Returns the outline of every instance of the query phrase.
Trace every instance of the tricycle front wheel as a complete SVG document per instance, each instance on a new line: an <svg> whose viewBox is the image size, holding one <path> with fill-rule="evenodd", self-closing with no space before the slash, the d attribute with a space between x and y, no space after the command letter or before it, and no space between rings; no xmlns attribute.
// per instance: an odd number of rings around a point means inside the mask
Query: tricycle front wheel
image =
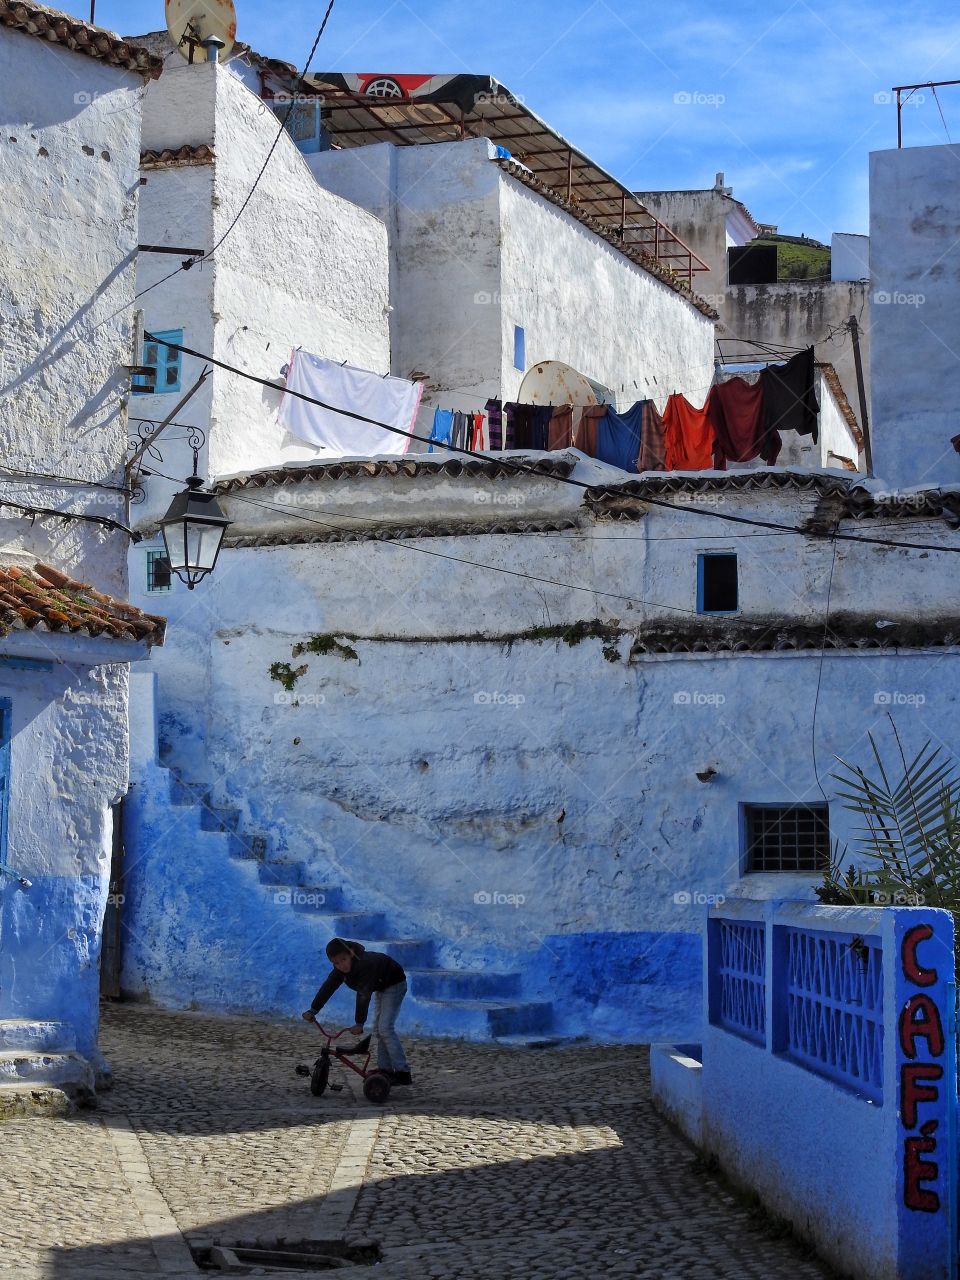
<svg viewBox="0 0 960 1280"><path fill-rule="evenodd" d="M365 1078L363 1088L364 1095L370 1103L379 1104L385 1103L390 1094L391 1082L386 1074L378 1071L371 1074Z"/></svg>
<svg viewBox="0 0 960 1280"><path fill-rule="evenodd" d="M328 1057L322 1056L316 1063L311 1078L311 1093L317 1097L322 1096L326 1089L329 1079L330 1063Z"/></svg>

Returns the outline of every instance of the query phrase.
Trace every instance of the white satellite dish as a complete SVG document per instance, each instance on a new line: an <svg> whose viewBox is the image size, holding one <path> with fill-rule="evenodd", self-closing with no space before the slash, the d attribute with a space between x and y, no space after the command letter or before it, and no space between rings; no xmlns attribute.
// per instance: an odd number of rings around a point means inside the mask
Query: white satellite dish
<svg viewBox="0 0 960 1280"><path fill-rule="evenodd" d="M168 32L173 43L188 61L225 61L230 55L236 40L237 22L233 0L165 0Z"/></svg>

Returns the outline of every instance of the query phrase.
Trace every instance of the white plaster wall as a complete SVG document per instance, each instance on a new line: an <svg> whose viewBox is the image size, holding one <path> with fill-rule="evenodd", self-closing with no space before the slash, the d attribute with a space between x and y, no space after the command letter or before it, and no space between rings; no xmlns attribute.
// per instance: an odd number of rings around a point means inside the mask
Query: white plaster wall
<svg viewBox="0 0 960 1280"><path fill-rule="evenodd" d="M637 192L638 197L652 213L664 223L708 265L709 271L697 273L694 278L695 291L717 309L722 304L727 286L727 250L729 243L739 243L728 238L728 219L737 206L715 189L648 192Z"/></svg>
<svg viewBox="0 0 960 1280"><path fill-rule="evenodd" d="M857 465L859 457L859 447L830 387L823 377L819 374L817 392L820 405L819 438L816 448L824 468L840 468L840 458L845 458Z"/></svg>
<svg viewBox="0 0 960 1280"><path fill-rule="evenodd" d="M515 399L525 374L513 365L514 325L525 328L527 368L543 360L558 360L612 389L621 410L648 396L662 404L673 391L686 391L692 400L701 404L713 379L714 323L688 302L570 216L500 170L500 193L503 295L501 304L503 331L502 389L505 400Z"/></svg>
<svg viewBox="0 0 960 1280"><path fill-rule="evenodd" d="M126 439L123 399L128 378L121 366L130 360L137 196L142 78L6 27L0 33L0 243L6 246L0 289L0 444L5 465L119 485ZM0 514L0 546L34 552L104 589L124 594L126 537L80 522L64 527L41 521L33 527L9 510ZM10 500L125 520L124 500L116 491L3 481L3 492Z"/></svg>
<svg viewBox="0 0 960 1280"><path fill-rule="evenodd" d="M869 279L869 236L851 233L833 233L831 240L831 280L836 281L856 281Z"/></svg>
<svg viewBox="0 0 960 1280"><path fill-rule="evenodd" d="M242 217L214 259L176 276L143 299L146 329L183 330L185 345L279 383L275 392L218 369L176 421L202 427L209 440L199 462L204 476L317 457L317 449L284 434L276 419L281 371L294 346L380 372L389 370L389 271L385 227L376 217L320 188L293 142L284 134L273 152L268 167ZM176 58L170 72L149 88L146 144L154 148L206 144L215 146L216 164L146 170L140 233L151 242L210 250L234 222L278 134L277 119L229 68L202 63L191 66ZM192 456L183 430L168 430L159 445L164 461L155 468L182 481L192 470ZM147 500L133 512L139 526L151 527L166 508L179 484L156 477L147 482ZM141 255L137 286L147 288L178 265L177 257ZM134 397L135 415L160 420L176 405L178 394ZM201 360L183 357L184 392L204 368Z"/></svg>
<svg viewBox="0 0 960 1280"><path fill-rule="evenodd" d="M378 372L389 372L389 273L386 229L376 217L320 188L302 155L284 132L248 209L218 256L216 283L216 356L229 363L278 380L294 346ZM220 238L233 221L278 133L276 117L226 69L211 67L216 76L217 113L214 236ZM269 464L318 456L314 448L285 437L273 419L280 395L227 374L216 379L213 393L210 468L220 474Z"/></svg>
<svg viewBox="0 0 960 1280"><path fill-rule="evenodd" d="M960 149L954 146L933 146L875 152L870 155L870 275L872 284L870 323L874 379L872 397L873 447L876 475L890 487L960 482L960 457L949 442L958 432L956 406L960 390L960 318L956 304L960 265Z"/></svg>

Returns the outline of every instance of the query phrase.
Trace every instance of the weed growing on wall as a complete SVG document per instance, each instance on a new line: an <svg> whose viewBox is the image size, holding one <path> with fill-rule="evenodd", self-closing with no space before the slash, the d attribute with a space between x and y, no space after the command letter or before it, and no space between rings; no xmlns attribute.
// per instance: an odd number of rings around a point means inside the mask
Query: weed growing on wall
<svg viewBox="0 0 960 1280"><path fill-rule="evenodd" d="M293 692L297 682L309 670L305 664L293 669L288 662L274 662L269 669L270 678L280 683L287 692Z"/></svg>
<svg viewBox="0 0 960 1280"><path fill-rule="evenodd" d="M359 662L359 657L356 650L348 644L343 643L331 634L317 634L306 641L298 643L292 648L292 656L297 657L305 653L312 653L320 655L334 655L339 656L345 660L354 660Z"/></svg>

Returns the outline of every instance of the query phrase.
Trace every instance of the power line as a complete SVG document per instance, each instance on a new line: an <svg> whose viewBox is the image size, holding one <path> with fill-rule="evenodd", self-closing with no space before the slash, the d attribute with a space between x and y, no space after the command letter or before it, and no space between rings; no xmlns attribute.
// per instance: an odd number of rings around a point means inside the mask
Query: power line
<svg viewBox="0 0 960 1280"><path fill-rule="evenodd" d="M681 505L644 494L639 496L643 503L671 510L687 512L729 522L816 538L830 537L845 541L903 549L960 553L960 548L922 543L907 543L837 532L824 533L783 523L724 513L691 503ZM588 483L569 476L561 476L538 469L537 462L531 465L498 456L495 461L519 474L530 474L559 483L564 483L595 494L617 494L622 492L621 486ZM353 411L337 407L303 393L286 388L285 394L350 419L379 427L393 434L424 443L424 439L413 433ZM276 382L230 365L209 355L167 340L168 347L199 359L262 386L277 390ZM443 448L448 452L486 462L491 460L490 455L446 443ZM144 334L148 341L161 341L150 334Z"/></svg>
<svg viewBox="0 0 960 1280"><path fill-rule="evenodd" d="M295 105L295 96L291 94L289 107L281 122L280 127L261 168L250 190L231 224L212 248L200 256L185 260L181 265L154 283L135 294L134 302L182 272L189 270L198 263L202 263L212 258L236 227L250 203L266 171L272 157L285 131ZM308 72L334 6L335 0L330 0L303 71L298 79L303 80Z"/></svg>

